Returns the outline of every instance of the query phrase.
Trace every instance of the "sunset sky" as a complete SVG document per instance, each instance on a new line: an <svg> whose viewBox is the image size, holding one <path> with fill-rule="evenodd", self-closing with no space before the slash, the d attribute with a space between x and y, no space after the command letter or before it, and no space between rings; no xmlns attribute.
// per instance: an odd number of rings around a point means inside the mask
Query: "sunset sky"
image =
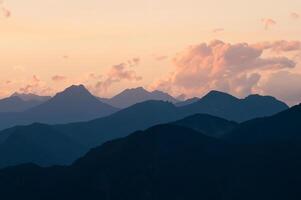
<svg viewBox="0 0 301 200"><path fill-rule="evenodd" d="M273 95L292 105L301 102L301 36L301 0L295 0L184 0L35 0L2 0L0 6L0 97L8 96L15 91L48 95L52 95L72 84L84 84L96 95L107 97L111 96L126 88L142 86L150 90L159 89L177 96L184 93L187 97L201 96L208 91L214 89L225 91L242 98L250 93Z"/></svg>

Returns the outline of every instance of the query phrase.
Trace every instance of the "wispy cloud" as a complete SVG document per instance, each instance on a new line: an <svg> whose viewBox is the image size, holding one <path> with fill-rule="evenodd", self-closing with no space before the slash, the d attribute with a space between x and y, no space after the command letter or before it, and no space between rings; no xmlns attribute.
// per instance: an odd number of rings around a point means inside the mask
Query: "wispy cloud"
<svg viewBox="0 0 301 200"><path fill-rule="evenodd" d="M133 58L128 60L127 62L128 66L133 67L138 66L140 64L141 60L139 57L135 57Z"/></svg>
<svg viewBox="0 0 301 200"><path fill-rule="evenodd" d="M31 80L28 81L25 86L20 88L19 91L23 93L36 93L43 94L51 92L53 90L49 87L48 87L46 83L41 80L38 76L34 75L33 75L31 79Z"/></svg>
<svg viewBox="0 0 301 200"><path fill-rule="evenodd" d="M277 40L279 41L267 42L269 41L258 43L252 46L263 50L270 50L276 53L287 52L296 51L301 50L301 41L295 41Z"/></svg>
<svg viewBox="0 0 301 200"><path fill-rule="evenodd" d="M153 55L153 58L157 61L163 61L168 59L169 57L170 56L162 55Z"/></svg>
<svg viewBox="0 0 301 200"><path fill-rule="evenodd" d="M291 14L290 12L290 17L295 20L299 19L300 18L300 14L296 13L297 12L292 12Z"/></svg>
<svg viewBox="0 0 301 200"><path fill-rule="evenodd" d="M52 77L52 80L56 82L60 82L66 80L67 78L67 77L60 75L56 75Z"/></svg>
<svg viewBox="0 0 301 200"><path fill-rule="evenodd" d="M223 28L217 28L212 30L213 33L217 33L224 32L226 30Z"/></svg>
<svg viewBox="0 0 301 200"><path fill-rule="evenodd" d="M4 1L0 1L0 11L1 15L5 18L10 18L11 16L11 11L7 8L5 6L3 2Z"/></svg>
<svg viewBox="0 0 301 200"><path fill-rule="evenodd" d="M268 18L263 18L261 21L264 25L265 30L269 30L270 28L271 27L277 24L277 23L274 19Z"/></svg>
<svg viewBox="0 0 301 200"><path fill-rule="evenodd" d="M96 90L100 92L105 92L115 83L122 82L120 81L125 81L136 82L142 80L142 77L137 75L135 71L131 69L129 69L133 63L121 63L111 67L104 79L97 82L95 86ZM137 59L136 61L132 60L135 64L139 64L137 63L140 62L140 58L139 61ZM95 77L94 73L93 76L94 77Z"/></svg>

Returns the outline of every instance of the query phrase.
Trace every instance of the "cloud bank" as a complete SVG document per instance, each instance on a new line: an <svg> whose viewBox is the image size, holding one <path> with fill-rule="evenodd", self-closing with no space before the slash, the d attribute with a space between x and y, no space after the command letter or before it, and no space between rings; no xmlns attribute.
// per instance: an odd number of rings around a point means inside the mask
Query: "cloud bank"
<svg viewBox="0 0 301 200"><path fill-rule="evenodd" d="M261 88L260 83L262 79L266 79L269 75L280 71L289 70L295 68L297 64L295 60L283 54L296 51L300 51L301 46L299 41L284 41L266 42L254 44L240 43L232 44L217 40L208 43L203 43L190 47L184 51L176 55L173 60L174 68L173 72L168 76L156 81L151 85L151 89L158 89L170 92L175 95L182 94L186 94L189 96L200 96L213 89L228 92L239 96L243 96L260 91L264 93L272 93L269 87ZM273 81L266 84L271 85Z"/></svg>

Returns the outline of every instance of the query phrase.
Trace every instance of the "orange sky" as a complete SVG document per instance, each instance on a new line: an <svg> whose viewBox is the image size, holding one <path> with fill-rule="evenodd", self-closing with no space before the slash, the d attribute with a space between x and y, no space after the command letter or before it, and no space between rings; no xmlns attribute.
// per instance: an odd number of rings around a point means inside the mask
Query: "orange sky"
<svg viewBox="0 0 301 200"><path fill-rule="evenodd" d="M176 0L88 0L84 1L76 0L4 0L1 5L0 28L0 51L1 55L0 70L0 96L4 97L15 91L26 88L31 92L46 94L52 94L72 84L84 83L95 93L102 96L110 96L127 87L143 86L147 88L154 88L157 82L172 76L170 73L177 73L177 64L172 61L178 53L182 54L189 45L196 45L218 39L231 44L246 42L251 45L258 42L279 40L294 41L301 40L301 0L280 0L276 1L268 0L229 0L225 1L217 0L188 0L184 1ZM285 70L295 74L301 72L297 56L300 52L297 50L281 56L287 56L296 62L296 67ZM200 95L206 88L194 90L190 89L186 92L189 96ZM271 90L265 90L256 85L251 91L274 94ZM104 87L103 83L108 83L108 76L116 76L108 87ZM111 67L125 62L118 71ZM181 92L185 94L186 90L181 89L172 92L176 95ZM276 94L281 98L291 102L284 94ZM262 75L261 82L267 79L267 75ZM135 63L127 61L134 59L140 61ZM96 87L97 83L102 83L101 87ZM196 72L202 74L202 70ZM296 94L297 98L301 95Z"/></svg>

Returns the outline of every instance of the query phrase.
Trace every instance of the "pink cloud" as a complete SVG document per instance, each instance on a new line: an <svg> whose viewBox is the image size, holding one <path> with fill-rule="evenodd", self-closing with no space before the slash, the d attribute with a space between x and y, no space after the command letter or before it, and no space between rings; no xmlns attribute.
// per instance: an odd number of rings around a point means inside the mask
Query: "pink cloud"
<svg viewBox="0 0 301 200"><path fill-rule="evenodd" d="M56 75L52 77L52 80L58 82L66 80L66 77L64 76L58 75Z"/></svg>
<svg viewBox="0 0 301 200"><path fill-rule="evenodd" d="M0 12L2 16L6 18L10 18L11 16L11 11L8 9L3 5L3 1L0 1Z"/></svg>
<svg viewBox="0 0 301 200"><path fill-rule="evenodd" d="M176 55L173 61L175 68L171 74L164 78L154 82L151 87L153 89L159 89L170 92L175 95L180 94L186 94L189 96L199 96L213 89L216 89L231 93L239 96L243 96L252 92L257 87L264 73L273 72L285 69L291 69L296 66L296 62L290 58L285 56L271 56L267 57L264 53L272 47L266 47L266 46L259 48L258 45L243 43L231 44L216 40L208 44L204 43L190 47L184 51ZM277 48L278 51L286 51L291 48ZM277 42L272 44L276 44L279 46Z"/></svg>
<svg viewBox="0 0 301 200"><path fill-rule="evenodd" d="M169 58L167 57L169 56L160 55L162 56L154 56L155 60L159 61L163 61Z"/></svg>
<svg viewBox="0 0 301 200"><path fill-rule="evenodd" d="M270 18L263 18L261 21L264 25L265 30L267 30L272 26L276 25L278 23L276 21Z"/></svg>
<svg viewBox="0 0 301 200"><path fill-rule="evenodd" d="M131 66L130 65L125 63L123 63L116 65L112 66L108 73L107 74L105 79L101 81L98 81L95 86L97 90L106 91L110 88L112 84L120 82L126 80L124 81L136 82L142 80L142 77L137 75L135 71L133 70L127 69Z"/></svg>
<svg viewBox="0 0 301 200"><path fill-rule="evenodd" d="M270 50L274 52L281 53L279 52L284 52L297 51L301 50L301 42L299 41L294 41L278 40L280 41L268 42L263 42L255 44L254 47L264 50Z"/></svg>
<svg viewBox="0 0 301 200"><path fill-rule="evenodd" d="M301 16L297 13L295 12L291 12L293 13L290 13L290 17L295 20L299 19L300 17Z"/></svg>
<svg viewBox="0 0 301 200"><path fill-rule="evenodd" d="M130 67L134 67L139 65L141 61L142 60L138 57L134 57L136 58L129 59L127 62L127 63Z"/></svg>
<svg viewBox="0 0 301 200"><path fill-rule="evenodd" d="M299 104L301 101L301 93L300 89L301 83L301 74L289 72L290 71L280 71L270 75L266 81L261 84L261 89L263 93L266 93L277 97L287 102L288 104L292 105Z"/></svg>
<svg viewBox="0 0 301 200"><path fill-rule="evenodd" d="M226 30L223 28L217 28L212 30L213 33L217 33L224 32Z"/></svg>
<svg viewBox="0 0 301 200"><path fill-rule="evenodd" d="M35 75L33 75L31 79L26 84L24 87L19 88L19 92L26 93L37 93L42 95L47 93L47 94L51 92L52 90L51 88L46 85L46 83L41 80Z"/></svg>

